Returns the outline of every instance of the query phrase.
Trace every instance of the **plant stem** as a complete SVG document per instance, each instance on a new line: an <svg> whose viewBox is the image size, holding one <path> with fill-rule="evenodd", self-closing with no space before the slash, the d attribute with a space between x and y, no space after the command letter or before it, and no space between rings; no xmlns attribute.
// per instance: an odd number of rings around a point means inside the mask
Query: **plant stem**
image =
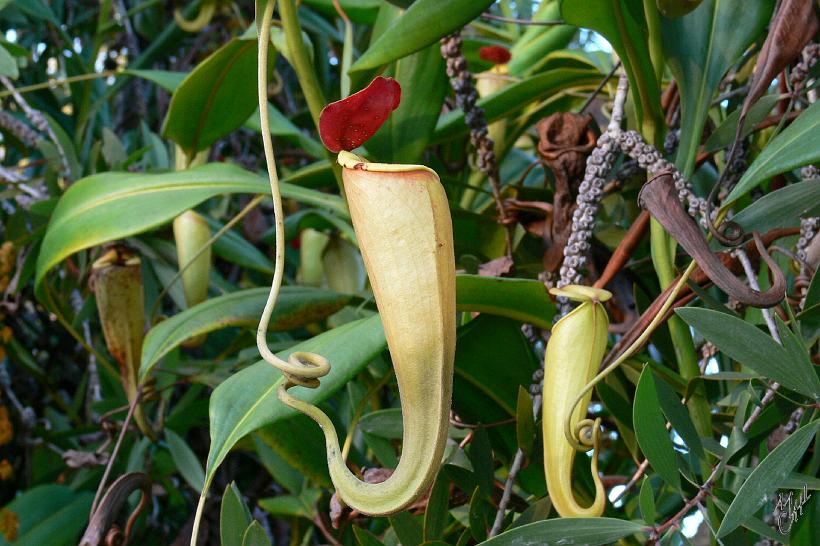
<svg viewBox="0 0 820 546"><path fill-rule="evenodd" d="M134 398L129 405L129 409L124 421L119 435L107 464L103 475L97 489L91 508L89 517L93 518L97 505L100 500L105 489L106 484L114 463L116 459L130 423L135 414L137 408L140 402L142 393L140 388L138 389Z"/></svg>
<svg viewBox="0 0 820 546"><path fill-rule="evenodd" d="M342 58L340 66L341 70L340 83L341 98L346 98L350 93L351 80L348 72L352 63L353 35L353 28L350 20L340 4L338 0L333 0L334 7L337 13L343 21L344 27L344 40Z"/></svg>
<svg viewBox="0 0 820 546"><path fill-rule="evenodd" d="M0 99L15 93L23 94L60 85L68 84L88 80L103 78L120 75L122 71L116 70L107 71L84 74L62 78L49 79L48 81L12 89L13 90L0 91Z"/></svg>
<svg viewBox="0 0 820 546"><path fill-rule="evenodd" d="M326 104L326 100L321 87L308 51L302 37L302 30L298 19L297 10L294 0L279 0L279 11L282 27L284 31L287 45L290 52L290 61L297 77L315 125L318 131L320 113ZM332 153L326 150L326 155L329 160L342 197L345 195L341 176L341 169ZM275 0L269 0L272 4Z"/></svg>
<svg viewBox="0 0 820 546"><path fill-rule="evenodd" d="M660 15L655 0L643 0L644 8L648 30L648 37L650 57L654 70L655 78L656 82L661 82L663 73L664 63L664 58L662 46L661 25Z"/></svg>
<svg viewBox="0 0 820 546"><path fill-rule="evenodd" d="M753 423L759 416L767 405L773 400L776 393L780 386L779 382L772 382L761 400L761 403L754 408L750 416L742 428L743 433L748 433L749 429ZM760 287L751 263L744 249L741 247L736 252L738 259L741 263L746 274L750 287L760 292ZM770 334L777 343L782 345L782 341L772 316L770 309L762 309L763 316L769 330Z"/></svg>
<svg viewBox="0 0 820 546"><path fill-rule="evenodd" d="M499 16L488 13L484 13L479 16L483 19L492 20L519 25L532 26L558 26L564 25L568 24L564 20L539 21Z"/></svg>

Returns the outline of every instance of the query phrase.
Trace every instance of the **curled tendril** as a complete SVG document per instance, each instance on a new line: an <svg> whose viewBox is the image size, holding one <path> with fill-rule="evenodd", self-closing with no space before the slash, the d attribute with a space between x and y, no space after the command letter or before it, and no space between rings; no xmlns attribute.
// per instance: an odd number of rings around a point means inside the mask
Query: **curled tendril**
<svg viewBox="0 0 820 546"><path fill-rule="evenodd" d="M706 208L705 221L710 234L723 245L729 247L735 247L749 240L752 236L746 233L739 224L731 220L725 220L721 222L717 222L713 220L714 203L722 183L718 182L713 187L706 201Z"/></svg>
<svg viewBox="0 0 820 546"><path fill-rule="evenodd" d="M669 173L661 173L646 183L640 191L638 201L674 238L697 263L713 282L725 292L742 303L762 308L771 307L778 304L785 297L786 285L785 276L769 255L758 233L754 231L751 235L761 258L771 270L773 277L772 286L764 292L753 289L734 275L711 250L707 241L699 228L680 206L673 178ZM725 223L732 229L735 236L731 241L736 241L743 236L738 225L731 223Z"/></svg>
<svg viewBox="0 0 820 546"><path fill-rule="evenodd" d="M201 4L199 12L195 18L190 20L185 18L180 9L174 9L174 18L177 25L183 30L190 33L198 32L209 24L214 15L216 7L216 0L207 0Z"/></svg>
<svg viewBox="0 0 820 546"><path fill-rule="evenodd" d="M576 447L576 450L581 451L588 451L596 446L596 438L601 426L601 421L600 417L595 419L584 419L578 422L574 428L574 437L577 441L580 448Z"/></svg>

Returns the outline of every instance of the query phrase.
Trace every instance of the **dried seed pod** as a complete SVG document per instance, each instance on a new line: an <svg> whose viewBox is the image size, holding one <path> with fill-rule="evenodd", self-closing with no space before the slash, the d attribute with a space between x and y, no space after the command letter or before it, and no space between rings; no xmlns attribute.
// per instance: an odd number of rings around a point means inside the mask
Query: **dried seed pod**
<svg viewBox="0 0 820 546"><path fill-rule="evenodd" d="M176 217L173 223L173 229L176 245L179 268L184 270L182 274L182 281L187 307L193 307L207 298L211 265L211 249L209 245L199 256L195 255L204 247L211 237L211 231L205 219L193 210L188 210Z"/></svg>
<svg viewBox="0 0 820 546"><path fill-rule="evenodd" d="M579 306L558 321L553 327L546 351L542 395L542 419L545 473L550 498L557 512L563 517L597 517L603 513L606 498L604 488L597 471L597 452L592 457L592 475L596 490L595 498L592 504L585 508L578 504L572 490L572 468L576 450L565 436L565 421L572 410L571 430L581 433L583 443L589 447L596 448L599 426L584 419L591 395L591 391L573 408L574 401L584 387L596 374L606 351L607 334L609 319L602 303L611 297L611 293L605 290L576 285L568 285L560 289L550 289L552 294L581 302Z"/></svg>
<svg viewBox="0 0 820 546"><path fill-rule="evenodd" d="M447 437L452 386L455 343L455 279L452 228L447 197L435 172L424 166L370 163L354 154L342 152L338 159L343 168L343 179L352 219L381 318L394 367L402 402L403 422L402 456L396 469L388 479L378 484L366 483L352 474L343 459L333 424L321 410L294 397L280 388L279 395L284 402L315 419L325 433L330 474L338 496L345 504L365 514L378 515L390 514L405 508L427 492L439 468ZM308 363L298 367L306 355L299 355L288 364L294 368L287 372L290 383L310 384L310 378L320 376L329 369L328 362L317 355L307 355ZM311 377L302 377L300 370L311 373Z"/></svg>

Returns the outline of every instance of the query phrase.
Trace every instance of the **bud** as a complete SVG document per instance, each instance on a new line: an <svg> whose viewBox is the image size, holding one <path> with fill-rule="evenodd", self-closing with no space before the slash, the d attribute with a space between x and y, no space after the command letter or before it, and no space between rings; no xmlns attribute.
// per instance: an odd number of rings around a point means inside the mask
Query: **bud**
<svg viewBox="0 0 820 546"><path fill-rule="evenodd" d="M207 299L211 262L211 249L209 245L197 258L193 257L204 247L211 237L211 230L203 217L191 209L177 216L173 223L173 228L180 271L184 269L182 276L183 290L188 307L192 307Z"/></svg>

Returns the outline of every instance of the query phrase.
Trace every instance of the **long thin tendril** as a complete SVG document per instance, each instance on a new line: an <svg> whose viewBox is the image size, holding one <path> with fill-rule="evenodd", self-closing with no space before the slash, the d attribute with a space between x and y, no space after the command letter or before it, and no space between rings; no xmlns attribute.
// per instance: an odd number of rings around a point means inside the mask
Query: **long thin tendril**
<svg viewBox="0 0 820 546"><path fill-rule="evenodd" d="M258 30L258 97L263 143L274 209L275 223L275 257L274 272L271 289L264 308L257 331L257 346L261 356L267 362L283 372L289 383L309 387L318 387L318 378L327 374L330 369L329 362L323 357L314 353L301 352L293 353L287 361L280 359L269 349L266 338L269 321L277 300L283 279L285 247L284 220L282 201L271 134L269 128L269 118L267 104L267 73L270 36L270 24L275 1L267 0L263 14L257 18Z"/></svg>
<svg viewBox="0 0 820 546"><path fill-rule="evenodd" d="M328 361L321 356L310 353L292 353L287 363L272 353L267 344L266 335L271 315L276 303L283 279L285 246L283 207L270 129L267 102L267 78L268 54L270 39L270 26L275 0L267 0L262 14L257 13L258 49L258 69L257 88L263 144L270 185L275 217L275 255L274 272L271 289L262 314L257 332L257 344L260 354L264 360L283 372L289 384L280 386L279 397L287 396L283 391L290 385L295 384L315 388L319 383L317 378L327 374L330 368ZM190 545L196 546L201 518L204 510L207 490L211 479L207 479L197 506ZM257 0L257 8L265 0ZM309 408L313 407L302 403Z"/></svg>
<svg viewBox="0 0 820 546"><path fill-rule="evenodd" d="M629 358L637 351L660 324L666 314L673 304L678 294L697 265L693 260L683 273L672 291L668 296L662 307L641 335L613 362L593 378L580 392L568 411L564 421L564 432L567 440L577 451L587 451L594 445L590 439L594 437L594 431L598 428L596 423L589 419L581 420L572 430L571 419L576 407L587 393L600 381Z"/></svg>

